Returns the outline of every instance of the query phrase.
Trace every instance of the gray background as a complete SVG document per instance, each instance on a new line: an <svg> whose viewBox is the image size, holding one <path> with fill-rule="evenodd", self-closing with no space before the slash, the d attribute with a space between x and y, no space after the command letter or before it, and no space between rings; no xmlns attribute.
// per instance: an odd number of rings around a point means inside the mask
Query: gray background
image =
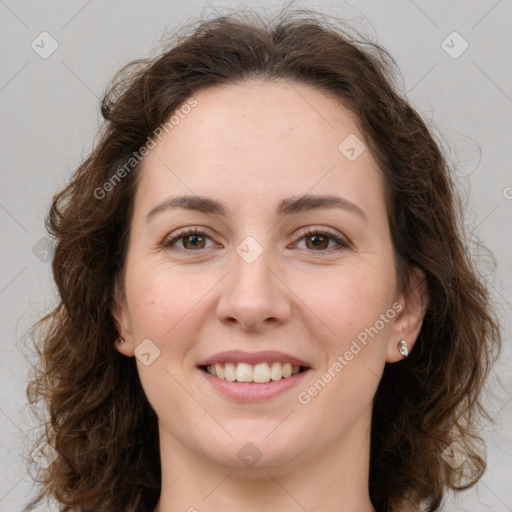
<svg viewBox="0 0 512 512"><path fill-rule="evenodd" d="M2 54L0 77L0 108L1 114L0 217L2 248L0 255L0 313L2 331L0 385L0 512L20 511L33 491L22 457L35 423L28 410L25 394L28 366L25 356L25 329L53 303L55 296L48 259L43 221L51 198L90 149L99 119L98 100L111 76L129 60L145 57L158 48L158 40L167 30L180 25L191 17L224 12L222 8L253 7L254 3L186 1L32 1L0 0L0 35ZM511 135L512 93L512 4L510 0L450 1L402 0L294 3L293 7L310 7L351 20L355 28L368 34L392 52L404 76L403 93L434 130L458 172L457 176L466 204L467 231L482 241L495 255L496 270L483 269L499 309L503 327L503 354L490 380L488 399L496 423L483 423L481 431L488 441L488 470L476 488L446 499L445 511L512 511L512 374L511 325L512 241L510 222L512 211ZM449 56L441 43L455 30L470 44L467 50L455 59ZM59 43L56 51L44 60L30 45L45 30ZM284 2L258 2L258 10L279 6ZM461 41L447 39L452 52L460 50ZM483 253L477 259L486 265L490 260Z"/></svg>

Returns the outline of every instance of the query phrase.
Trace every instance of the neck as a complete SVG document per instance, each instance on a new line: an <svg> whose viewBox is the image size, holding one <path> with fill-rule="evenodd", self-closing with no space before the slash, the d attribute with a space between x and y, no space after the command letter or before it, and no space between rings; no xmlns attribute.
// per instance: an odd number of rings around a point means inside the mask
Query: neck
<svg viewBox="0 0 512 512"><path fill-rule="evenodd" d="M179 510L190 512L214 512L220 510L227 512L243 510L247 512L274 512L286 510L325 512L335 510L339 512L375 512L368 495L369 449L369 421L365 429L367 435L361 436L360 423L335 446L329 444L324 451L306 460L276 467L254 467L244 472L234 468L219 466L215 461L193 454L168 433L160 431L160 445L162 465L162 490L159 502L154 512L168 512Z"/></svg>

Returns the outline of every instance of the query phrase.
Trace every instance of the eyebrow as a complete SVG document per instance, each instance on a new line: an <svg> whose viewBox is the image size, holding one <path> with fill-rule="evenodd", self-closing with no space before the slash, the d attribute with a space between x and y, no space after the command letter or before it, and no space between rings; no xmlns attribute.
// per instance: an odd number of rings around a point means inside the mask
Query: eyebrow
<svg viewBox="0 0 512 512"><path fill-rule="evenodd" d="M291 215L313 210L333 208L338 208L355 214L367 221L367 215L360 207L345 198L333 195L305 195L297 198L291 197L283 199L279 204L276 211L278 216ZM205 196L193 195L183 195L169 198L160 203L150 210L146 217L147 222L152 218L158 214L165 211L179 208L197 211L206 214L214 214L226 217L229 213L228 209L220 202L216 200Z"/></svg>

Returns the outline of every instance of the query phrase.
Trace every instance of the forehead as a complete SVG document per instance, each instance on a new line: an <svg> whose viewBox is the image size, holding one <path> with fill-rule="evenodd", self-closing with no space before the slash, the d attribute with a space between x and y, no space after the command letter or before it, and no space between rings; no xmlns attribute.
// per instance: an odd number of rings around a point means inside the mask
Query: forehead
<svg viewBox="0 0 512 512"><path fill-rule="evenodd" d="M289 82L261 82L251 81L205 89L194 95L197 105L180 123L174 130L174 145L186 144L190 146L195 144L206 150L223 146L227 149L253 148L260 151L266 147L277 149L280 145L285 152L288 142L303 140L315 142L315 147L309 144L302 148L303 151L319 149L316 154L326 151L337 156L338 144L334 143L345 133L356 133L361 139L353 114L338 102L334 98L309 85ZM276 141L274 135L281 135Z"/></svg>
<svg viewBox="0 0 512 512"><path fill-rule="evenodd" d="M369 151L365 149L357 159L350 161L342 151L345 139L359 144L358 152L365 142L352 113L331 97L311 86L293 82L251 82L206 88L193 95L197 104L179 117L179 121L145 157L140 178L140 195L147 200L151 196L157 201L176 191L206 195L213 190L233 198L259 195L260 199L282 196L286 189L286 195L303 195L314 188L314 192L332 192L334 188L343 189L356 200L364 195L359 189L380 193L380 172Z"/></svg>

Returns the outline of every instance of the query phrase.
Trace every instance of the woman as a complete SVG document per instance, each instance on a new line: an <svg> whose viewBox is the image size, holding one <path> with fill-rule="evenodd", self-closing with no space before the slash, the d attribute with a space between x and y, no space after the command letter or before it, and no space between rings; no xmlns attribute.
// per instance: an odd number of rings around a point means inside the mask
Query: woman
<svg viewBox="0 0 512 512"><path fill-rule="evenodd" d="M156 59L132 63L118 75L101 103L105 124L93 151L53 202L47 224L56 241L53 270L61 301L39 325L45 329L40 364L26 392L33 404L42 397L50 411L41 494L36 498L55 497L66 511L200 511L261 510L356 511L438 510L446 490L474 485L485 468L474 420L483 412L479 394L499 347L499 332L484 283L479 280L463 244L452 182L443 156L421 118L393 88L392 58L380 46L355 41L337 25L314 14L284 14L274 23L233 15L203 22Z"/></svg>

